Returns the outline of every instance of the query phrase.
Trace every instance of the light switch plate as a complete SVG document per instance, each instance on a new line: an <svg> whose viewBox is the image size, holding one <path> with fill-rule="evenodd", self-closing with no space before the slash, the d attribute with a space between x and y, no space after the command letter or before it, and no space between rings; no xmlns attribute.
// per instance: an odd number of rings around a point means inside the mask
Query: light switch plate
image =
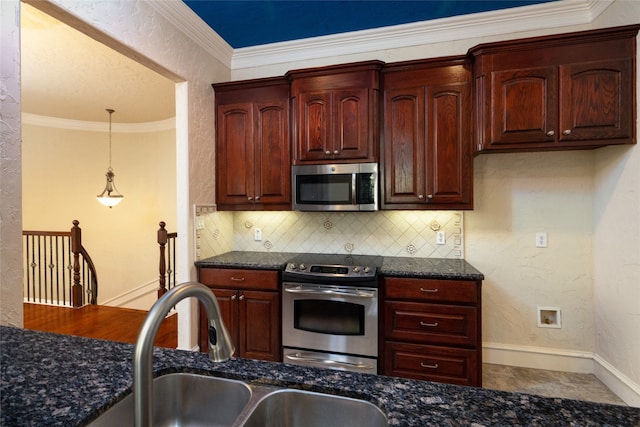
<svg viewBox="0 0 640 427"><path fill-rule="evenodd" d="M546 248L548 244L547 243L547 232L537 232L536 235L536 247L541 248Z"/></svg>
<svg viewBox="0 0 640 427"><path fill-rule="evenodd" d="M436 244L439 245L445 245L446 243L446 235L444 231L438 231L436 234Z"/></svg>

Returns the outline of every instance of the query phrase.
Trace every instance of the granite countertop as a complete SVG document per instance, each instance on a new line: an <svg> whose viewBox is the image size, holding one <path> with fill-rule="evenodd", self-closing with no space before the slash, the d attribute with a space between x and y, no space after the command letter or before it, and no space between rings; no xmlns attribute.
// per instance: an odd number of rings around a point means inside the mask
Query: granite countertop
<svg viewBox="0 0 640 427"><path fill-rule="evenodd" d="M383 276L395 276L436 279L484 280L483 274L463 259L427 258L399 257L384 256L378 273ZM273 269L284 269L287 262L299 254L293 253L252 252L234 251L201 260L195 262L196 266L203 267Z"/></svg>
<svg viewBox="0 0 640 427"><path fill-rule="evenodd" d="M178 372L188 372L230 378L284 387L291 387L364 399L378 405L387 415L391 426L451 426L470 425L477 426L638 426L640 422L640 409L627 407L488 390L484 389L324 369L312 368L238 358L226 362L214 364L202 353L156 348L154 352L154 375ZM9 327L0 327L0 397L0 426L74 426L87 424L130 392L132 384L132 363L133 345L100 340L32 331Z"/></svg>

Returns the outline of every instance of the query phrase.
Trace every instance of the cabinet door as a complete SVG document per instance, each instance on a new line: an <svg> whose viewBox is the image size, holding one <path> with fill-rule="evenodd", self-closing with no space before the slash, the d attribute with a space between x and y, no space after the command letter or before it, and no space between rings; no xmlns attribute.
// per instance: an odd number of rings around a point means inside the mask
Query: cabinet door
<svg viewBox="0 0 640 427"><path fill-rule="evenodd" d="M239 337L241 357L264 360L281 361L280 330L280 310L279 293L258 291L240 291L239 300L239 315L241 327Z"/></svg>
<svg viewBox="0 0 640 427"><path fill-rule="evenodd" d="M218 205L231 204L247 204L254 196L254 168L254 154L253 131L254 116L252 103L220 105L217 110L217 151L216 155L217 201Z"/></svg>
<svg viewBox="0 0 640 427"><path fill-rule="evenodd" d="M332 132L332 142L328 147L331 156L337 159L368 159L370 152L371 138L369 130L369 109L368 88L352 89L334 90L332 98L332 111L333 115Z"/></svg>
<svg viewBox="0 0 640 427"><path fill-rule="evenodd" d="M255 158L255 181L254 185L255 191L254 195L256 203L267 205L272 204L289 205L291 201L291 186L289 137L288 100L282 100L265 103L257 103L255 109L255 115L256 119L254 144Z"/></svg>
<svg viewBox="0 0 640 427"><path fill-rule="evenodd" d="M329 140L332 136L331 127L331 91L320 91L318 92L303 92L298 95L297 128L297 160L304 161L312 161L325 160L331 156L332 148Z"/></svg>
<svg viewBox="0 0 640 427"><path fill-rule="evenodd" d="M557 69L553 67L542 67L513 70L497 71L492 73L490 110L491 118L491 138L490 145L494 146L505 144L547 143L553 144L556 139L557 113Z"/></svg>
<svg viewBox="0 0 640 427"><path fill-rule="evenodd" d="M225 325L233 342L235 349L234 355L239 355L239 339L240 333L238 321L238 291L233 289L211 289L216 297L220 311L221 318ZM208 352L208 338L207 334L208 328L207 318L202 304L199 304L200 314L200 352Z"/></svg>
<svg viewBox="0 0 640 427"><path fill-rule="evenodd" d="M384 97L384 136L383 140L384 160L384 204L424 203L426 191L425 184L425 151L424 88L420 87L414 88L385 90Z"/></svg>
<svg viewBox="0 0 640 427"><path fill-rule="evenodd" d="M633 134L632 116L633 112L633 85L631 79L633 75L633 66L631 58L617 60L603 61L566 65L560 67L560 133L559 137L560 141L571 141L597 139L618 139L631 138Z"/></svg>
<svg viewBox="0 0 640 427"><path fill-rule="evenodd" d="M437 204L464 203L471 203L471 157L471 148L470 143L472 136L470 114L471 108L470 87L466 82L457 84L428 86L426 90L427 154L427 187L426 194L427 202Z"/></svg>

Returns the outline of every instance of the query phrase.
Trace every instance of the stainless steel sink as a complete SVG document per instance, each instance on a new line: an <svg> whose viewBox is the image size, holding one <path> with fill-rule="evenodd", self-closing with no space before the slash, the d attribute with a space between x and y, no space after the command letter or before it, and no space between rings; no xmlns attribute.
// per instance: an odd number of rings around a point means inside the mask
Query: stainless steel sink
<svg viewBox="0 0 640 427"><path fill-rule="evenodd" d="M176 373L158 377L153 380L153 426L232 426L251 398L252 394L251 388L244 382L233 380L193 374ZM134 416L133 395L131 394L108 410L89 426L134 426Z"/></svg>
<svg viewBox="0 0 640 427"><path fill-rule="evenodd" d="M187 427L201 426L214 427L226 426L241 427L314 427L319 426L380 427L388 425L387 418L379 408L369 402L345 397L285 388L245 383L241 381L186 373L175 373L158 377L153 380L152 415L154 427L174 426ZM130 394L88 425L93 427L134 426L133 394Z"/></svg>
<svg viewBox="0 0 640 427"><path fill-rule="evenodd" d="M245 427L313 427L320 426L379 427L388 426L387 419L383 412L376 406L366 401L344 397L290 389L281 389L269 393L261 399L251 411L246 419L241 425Z"/></svg>

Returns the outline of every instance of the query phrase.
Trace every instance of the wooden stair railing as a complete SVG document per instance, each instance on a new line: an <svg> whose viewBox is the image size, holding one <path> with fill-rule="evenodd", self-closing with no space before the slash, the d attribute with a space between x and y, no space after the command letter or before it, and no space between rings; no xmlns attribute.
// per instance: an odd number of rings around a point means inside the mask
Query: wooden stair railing
<svg viewBox="0 0 640 427"><path fill-rule="evenodd" d="M78 220L73 220L73 226L69 232L53 231L23 231L23 250L25 258L24 288L26 302L45 303L59 305L70 305L74 307L97 303L98 282L95 266L90 256L82 244L81 231Z"/></svg>
<svg viewBox="0 0 640 427"><path fill-rule="evenodd" d="M159 224L160 227L157 233L157 241L159 245L160 252L159 263L159 279L158 298L161 298L165 293L176 285L176 250L175 246L177 237L177 232L168 233L166 229L166 223L162 220Z"/></svg>

